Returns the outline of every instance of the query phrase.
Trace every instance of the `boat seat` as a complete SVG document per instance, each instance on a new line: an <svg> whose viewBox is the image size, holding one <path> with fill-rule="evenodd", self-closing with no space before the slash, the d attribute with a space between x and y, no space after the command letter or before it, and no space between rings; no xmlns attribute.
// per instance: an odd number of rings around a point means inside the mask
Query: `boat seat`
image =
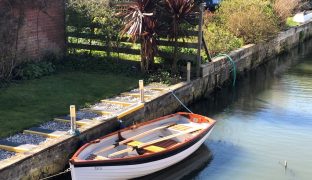
<svg viewBox="0 0 312 180"><path fill-rule="evenodd" d="M167 129L172 130L177 132L181 132L189 130L193 128L193 127L186 125L182 124L179 124L172 126L169 128ZM189 133L189 134L193 135L198 133L198 131L196 131Z"/></svg>
<svg viewBox="0 0 312 180"><path fill-rule="evenodd" d="M168 140L163 141L153 144L156 146L157 146L168 149L169 148L170 148L180 143L174 140L170 139Z"/></svg>
<svg viewBox="0 0 312 180"><path fill-rule="evenodd" d="M191 129L191 128L192 127L181 124L176 124L178 125L171 126L169 129L177 131L185 131Z"/></svg>
<svg viewBox="0 0 312 180"><path fill-rule="evenodd" d="M88 160L106 160L110 158L108 158L103 156L92 154L91 154L85 159Z"/></svg>
<svg viewBox="0 0 312 180"><path fill-rule="evenodd" d="M109 158L103 156L97 155L98 156L94 157L94 160L108 160Z"/></svg>
<svg viewBox="0 0 312 180"><path fill-rule="evenodd" d="M167 149L158 146L152 145L148 146L147 146L143 148L144 150L152 152L156 153L154 152L159 152ZM144 143L137 141L132 141L129 143L126 144L133 147L138 146Z"/></svg>

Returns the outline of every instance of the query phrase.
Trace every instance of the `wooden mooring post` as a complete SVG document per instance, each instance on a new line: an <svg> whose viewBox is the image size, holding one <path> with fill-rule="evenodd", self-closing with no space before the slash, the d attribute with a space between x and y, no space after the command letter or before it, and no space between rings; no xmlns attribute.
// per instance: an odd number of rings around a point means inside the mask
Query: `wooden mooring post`
<svg viewBox="0 0 312 180"><path fill-rule="evenodd" d="M187 82L190 82L191 80L191 63L189 62L187 62Z"/></svg>
<svg viewBox="0 0 312 180"><path fill-rule="evenodd" d="M76 109L75 105L71 105L70 108L70 120L71 126L70 133L71 135L75 135L77 131L76 116Z"/></svg>
<svg viewBox="0 0 312 180"><path fill-rule="evenodd" d="M144 81L143 80L139 80L139 87L140 99L141 103L144 103Z"/></svg>
<svg viewBox="0 0 312 180"><path fill-rule="evenodd" d="M206 3L201 3L199 9L199 17L198 34L198 44L197 55L196 72L196 76L199 77L200 75L200 69L202 61L201 55L202 43L203 34L202 30L203 24L203 16L204 8Z"/></svg>

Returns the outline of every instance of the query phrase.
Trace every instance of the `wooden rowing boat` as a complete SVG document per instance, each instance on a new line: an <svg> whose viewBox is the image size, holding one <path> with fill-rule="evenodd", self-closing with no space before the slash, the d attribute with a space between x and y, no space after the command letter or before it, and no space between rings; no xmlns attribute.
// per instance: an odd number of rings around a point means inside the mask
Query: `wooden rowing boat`
<svg viewBox="0 0 312 180"><path fill-rule="evenodd" d="M73 180L79 180L86 179L90 180L111 179L129 179L144 176L163 169L179 162L191 154L199 148L211 132L215 123L215 120L200 115L188 113L178 113L163 117L150 121L126 128L110 134L86 144L77 151L70 160L71 175Z"/></svg>

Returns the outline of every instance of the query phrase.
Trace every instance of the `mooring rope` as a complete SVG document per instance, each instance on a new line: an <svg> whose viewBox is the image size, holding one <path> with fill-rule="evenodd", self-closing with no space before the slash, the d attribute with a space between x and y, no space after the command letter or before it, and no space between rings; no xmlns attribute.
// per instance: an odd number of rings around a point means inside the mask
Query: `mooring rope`
<svg viewBox="0 0 312 180"><path fill-rule="evenodd" d="M233 69L233 88L235 86L236 82L236 73L237 75L236 69L236 65L234 60L227 54L219 54L215 57L225 57L223 56L227 57L227 59L231 62Z"/></svg>
<svg viewBox="0 0 312 180"><path fill-rule="evenodd" d="M71 171L71 169L69 168L64 171L57 174L53 175L40 179L40 180L44 180L52 178L66 173Z"/></svg>
<svg viewBox="0 0 312 180"><path fill-rule="evenodd" d="M170 90L168 91L172 93L172 94L181 105L187 110L191 113L193 114L193 113L181 100L176 96L172 90Z"/></svg>

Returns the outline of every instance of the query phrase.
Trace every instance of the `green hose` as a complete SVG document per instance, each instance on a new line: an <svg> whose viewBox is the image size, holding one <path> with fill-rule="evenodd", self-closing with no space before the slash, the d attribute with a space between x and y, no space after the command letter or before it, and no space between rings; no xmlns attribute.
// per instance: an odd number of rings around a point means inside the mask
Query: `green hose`
<svg viewBox="0 0 312 180"><path fill-rule="evenodd" d="M229 55L225 54L219 54L214 58L221 57L225 57L223 56L227 57L227 59L231 62L233 69L233 88L235 86L236 80L236 72L237 74L236 69L236 65L234 60L233 62L233 60Z"/></svg>

